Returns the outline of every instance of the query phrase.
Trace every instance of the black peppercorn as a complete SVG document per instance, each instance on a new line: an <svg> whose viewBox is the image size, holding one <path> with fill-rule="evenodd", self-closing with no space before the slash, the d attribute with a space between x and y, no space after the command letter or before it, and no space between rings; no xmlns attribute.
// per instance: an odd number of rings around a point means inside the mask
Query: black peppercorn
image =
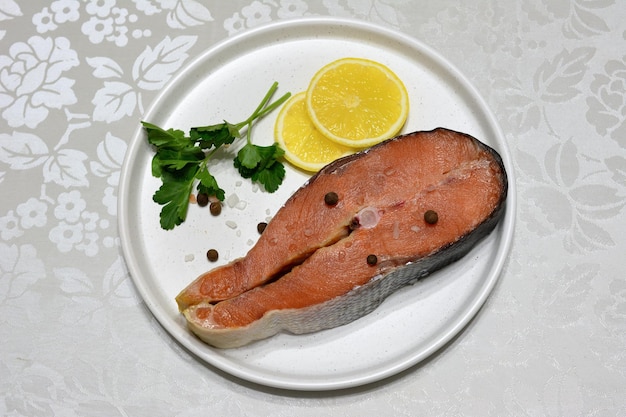
<svg viewBox="0 0 626 417"><path fill-rule="evenodd" d="M212 215L216 216L220 214L222 209L222 206L220 202L212 202L209 208Z"/></svg>
<svg viewBox="0 0 626 417"><path fill-rule="evenodd" d="M430 224L434 224L438 222L438 213L432 210L427 210L424 214L424 219L426 223Z"/></svg>
<svg viewBox="0 0 626 417"><path fill-rule="evenodd" d="M207 251L207 258L210 262L214 262L218 260L219 256L218 252L214 249L211 249Z"/></svg>
<svg viewBox="0 0 626 417"><path fill-rule="evenodd" d="M198 193L197 197L196 198L197 203L200 207L204 207L208 204L209 200L209 196L205 193Z"/></svg>
<svg viewBox="0 0 626 417"><path fill-rule="evenodd" d="M333 206L337 204L339 198L336 192L328 192L324 197L325 204L330 205L328 206Z"/></svg>

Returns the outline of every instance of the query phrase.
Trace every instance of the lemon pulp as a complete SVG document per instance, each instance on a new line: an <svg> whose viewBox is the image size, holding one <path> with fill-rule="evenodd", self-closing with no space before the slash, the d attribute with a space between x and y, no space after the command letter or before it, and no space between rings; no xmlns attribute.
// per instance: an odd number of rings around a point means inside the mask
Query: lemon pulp
<svg viewBox="0 0 626 417"><path fill-rule="evenodd" d="M408 93L403 83L395 73L383 64L363 58L343 58L332 62L321 68L313 77L306 91L306 109L312 123L320 133L332 141L342 145L357 148L367 147L397 135L407 119L409 107Z"/></svg>

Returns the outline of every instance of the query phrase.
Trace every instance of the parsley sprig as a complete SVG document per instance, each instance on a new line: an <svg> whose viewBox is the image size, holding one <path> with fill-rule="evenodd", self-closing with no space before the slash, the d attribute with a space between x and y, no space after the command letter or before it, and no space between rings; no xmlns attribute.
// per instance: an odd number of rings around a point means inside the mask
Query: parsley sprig
<svg viewBox="0 0 626 417"><path fill-rule="evenodd" d="M148 141L155 148L155 154L152 160L152 175L161 179L162 183L159 189L153 194L153 200L163 206L160 213L160 224L163 229L170 230L186 220L190 195L193 191L195 185L198 192L213 196L223 201L226 193L218 184L217 180L209 171L209 161L223 145L230 145L238 139L242 139L245 131L245 144L234 157L234 165L241 176L261 184L270 193L276 191L283 181L285 174L284 165L278 160L285 152L275 143L269 146L259 146L252 143L251 134L253 124L261 118L276 109L290 97L290 93L286 93L274 102L270 101L278 87L278 83L274 82L254 112L245 120L235 124L226 121L208 126L192 127L187 135L182 130L172 129L167 130L145 121L141 122L146 130Z"/></svg>

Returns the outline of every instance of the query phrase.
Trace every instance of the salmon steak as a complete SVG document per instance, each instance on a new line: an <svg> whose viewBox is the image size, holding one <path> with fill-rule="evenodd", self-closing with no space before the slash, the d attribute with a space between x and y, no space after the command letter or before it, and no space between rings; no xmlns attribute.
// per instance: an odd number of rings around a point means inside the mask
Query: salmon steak
<svg viewBox="0 0 626 417"><path fill-rule="evenodd" d="M190 330L206 343L221 348L236 347L283 332L301 334L344 325L371 312L392 293L461 258L494 229L504 212L508 186L506 172L501 157L495 150L470 135L441 128L432 131L411 133L390 139L361 152L336 160L323 168L289 198L271 220L257 242L245 256L203 274L181 291L176 300Z"/></svg>

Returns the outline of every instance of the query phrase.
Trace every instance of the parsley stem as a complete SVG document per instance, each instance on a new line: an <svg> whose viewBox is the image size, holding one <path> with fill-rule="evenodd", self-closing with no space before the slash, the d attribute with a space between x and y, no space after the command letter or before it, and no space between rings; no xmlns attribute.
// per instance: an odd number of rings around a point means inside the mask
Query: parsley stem
<svg viewBox="0 0 626 417"><path fill-rule="evenodd" d="M275 92L278 87L278 83L275 81L267 92L258 106L248 120L251 122L255 119L258 118L263 109L271 98Z"/></svg>
<svg viewBox="0 0 626 417"><path fill-rule="evenodd" d="M277 100L266 107L257 115L258 118L262 117L268 113L272 112L273 110L284 103L291 95L291 93L286 93Z"/></svg>
<svg viewBox="0 0 626 417"><path fill-rule="evenodd" d="M238 129L247 128L246 137L247 143L251 143L251 130L253 122L271 112L285 102L291 95L288 92L272 103L268 104L278 87L278 83L274 82L263 98L261 102L250 116L245 120L235 125Z"/></svg>

